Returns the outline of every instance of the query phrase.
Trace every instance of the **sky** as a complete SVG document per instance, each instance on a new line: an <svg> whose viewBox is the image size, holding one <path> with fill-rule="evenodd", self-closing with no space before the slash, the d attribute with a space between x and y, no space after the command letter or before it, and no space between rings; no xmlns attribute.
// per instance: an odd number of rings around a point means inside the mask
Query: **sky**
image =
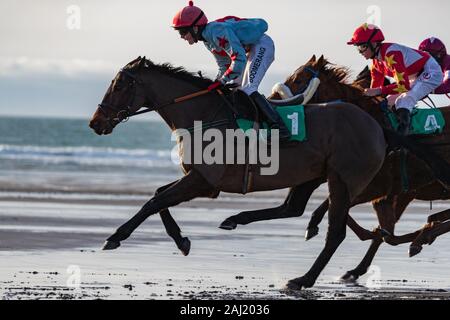
<svg viewBox="0 0 450 320"><path fill-rule="evenodd" d="M214 77L217 71L213 56L200 43L190 47L170 26L173 16L189 1L179 0L161 1L145 0L0 0L0 115L23 116L75 117L84 118L90 117L103 96L111 80L120 68L138 56L145 56L156 63L169 62L177 66L183 66L191 71L201 70L205 76ZM324 54L331 62L351 68L356 75L367 63L354 48L346 45L356 27L365 22L377 23L381 26L387 40L415 47L426 37L436 36L450 46L450 0L411 1L399 0L349 0L345 1L317 0L313 1L291 0L266 1L252 0L229 0L225 1L197 0L194 4L201 7L209 19L213 20L229 15L264 18L269 24L268 34L273 38L276 46L276 58L260 88L261 93L268 94L274 83L282 81L314 54L319 55ZM449 105L450 101L438 99L441 105Z"/></svg>

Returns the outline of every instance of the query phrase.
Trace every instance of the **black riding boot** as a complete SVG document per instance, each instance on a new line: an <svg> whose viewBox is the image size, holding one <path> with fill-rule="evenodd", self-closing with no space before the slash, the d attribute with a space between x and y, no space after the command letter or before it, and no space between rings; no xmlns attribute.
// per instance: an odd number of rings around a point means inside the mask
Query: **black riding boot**
<svg viewBox="0 0 450 320"><path fill-rule="evenodd" d="M399 125L397 129L397 132L401 135L405 136L409 134L409 132L411 121L411 113L408 109L402 108L400 108L396 110L396 114L398 118L399 122Z"/></svg>
<svg viewBox="0 0 450 320"><path fill-rule="evenodd" d="M270 129L279 129L279 136L280 142L287 142L291 138L291 134L280 116L265 98L265 97L257 92L253 92L250 96L264 116L264 117L267 122ZM270 140L268 136L268 141Z"/></svg>

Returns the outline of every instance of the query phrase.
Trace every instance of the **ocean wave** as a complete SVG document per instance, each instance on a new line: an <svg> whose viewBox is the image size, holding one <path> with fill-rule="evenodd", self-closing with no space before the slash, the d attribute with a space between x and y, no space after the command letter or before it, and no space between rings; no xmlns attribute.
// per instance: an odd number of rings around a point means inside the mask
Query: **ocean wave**
<svg viewBox="0 0 450 320"><path fill-rule="evenodd" d="M51 164L55 165L72 164L87 166L121 166L141 167L145 168L152 167L174 167L175 165L171 159L171 150L129 149L93 147L89 146L69 147L26 146L10 145L0 145L0 159L19 161L32 161L41 164Z"/></svg>

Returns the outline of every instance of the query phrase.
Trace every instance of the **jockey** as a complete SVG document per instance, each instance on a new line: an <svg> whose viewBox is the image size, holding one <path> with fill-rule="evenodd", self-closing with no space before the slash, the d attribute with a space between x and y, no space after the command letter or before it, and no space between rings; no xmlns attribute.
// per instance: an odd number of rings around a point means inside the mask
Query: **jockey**
<svg viewBox="0 0 450 320"><path fill-rule="evenodd" d="M266 72L274 60L274 41L265 33L268 29L268 23L261 19L241 19L233 16L229 16L210 23L200 8L194 6L193 1L189 1L189 5L175 15L172 26L180 33L182 39L186 40L191 45L201 41L214 56L219 67L215 82L207 89L211 91L217 89L226 84L239 84L244 92L251 97L263 114L271 129L279 129L280 141L287 141L292 136L280 116L262 95L258 93L258 88Z"/></svg>
<svg viewBox="0 0 450 320"><path fill-rule="evenodd" d="M395 99L395 103L396 113L399 119L398 133L407 136L411 120L411 112L417 102L431 93L442 83L443 75L441 68L434 58L425 52L417 50L395 43L382 43L385 39L383 33L377 26L365 24L355 30L352 38L347 44L357 46L358 52L367 59L372 59L373 63L371 70L371 78L372 76L371 88L364 91L367 96L390 95L390 100ZM395 83L385 86L383 85L385 75L395 79Z"/></svg>
<svg viewBox="0 0 450 320"><path fill-rule="evenodd" d="M442 70L444 74L444 79L442 84L437 88L434 91L435 94L446 94L450 93L450 55L447 54L446 48L443 42L436 38L432 37L424 40L419 46L419 50L427 52L433 56L440 65Z"/></svg>

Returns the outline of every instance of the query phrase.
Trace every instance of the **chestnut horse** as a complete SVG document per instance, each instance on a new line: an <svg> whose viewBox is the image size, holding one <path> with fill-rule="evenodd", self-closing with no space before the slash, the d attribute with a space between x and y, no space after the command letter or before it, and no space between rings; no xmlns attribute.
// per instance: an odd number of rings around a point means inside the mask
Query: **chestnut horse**
<svg viewBox="0 0 450 320"><path fill-rule="evenodd" d="M449 212L445 211L429 218L429 222L438 222L434 224L429 224L422 230L400 237L392 236L395 224L408 205L413 199L428 200L448 199L448 185L436 182L433 176L425 166L413 156L409 155L406 161L410 187L408 193L403 193L402 178L400 174L400 166L401 154L393 153L387 158L383 167L368 187L351 205L372 201L378 217L382 231L373 233L361 228L349 215L347 223L362 240L373 240L369 250L364 259L356 269L349 271L342 278L346 280L355 280L360 276L366 273L379 247L384 240L393 245L414 241L410 250L411 255L420 252L421 244L433 242L435 237L448 231L450 227L448 222L442 223L449 218ZM339 99L357 104L374 117L381 125L386 125L378 100L364 96L361 89L371 83L363 76L358 78L354 85L347 84L348 73L346 69L333 66L322 57L318 61L314 55L309 62L297 70L285 83L294 92L299 92L313 77L318 76L321 82L317 92L312 101L317 102L331 101ZM290 206L288 211L284 205L276 208L243 213L229 218L223 224L226 229L233 229L239 224L246 224L257 221L299 216L304 213L305 205ZM435 153L444 159L450 160L450 129L447 125L444 134L437 136L414 137L429 146L430 152ZM317 227L327 210L329 205L328 199L313 213L306 236L308 240L318 233ZM442 108L447 124L450 120L450 108ZM290 204L304 203L302 199L290 198ZM447 171L448 165L444 163L442 168ZM271 98L280 98L276 94Z"/></svg>
<svg viewBox="0 0 450 320"><path fill-rule="evenodd" d="M418 147L392 132L383 130L375 120L357 106L346 103L335 103L333 108L322 105L310 105L304 110L307 120L308 141L279 148L279 171L272 175L263 175L258 170L254 171L251 192L273 190L291 187L308 190L326 180L329 184L330 198L328 236L323 250L310 270L302 277L289 281L288 288L295 289L313 286L317 278L345 237L346 225L349 206L371 181L383 164L387 145L386 137L416 153L433 168L435 174L440 176L440 164ZM221 92L206 92L202 90L213 82L169 65L157 65L146 59L140 57L125 66L115 77L88 125L99 135L109 135L123 119L136 114L141 107L147 106L158 113L172 130L190 129L200 120L210 124L215 123L217 129L224 133L225 129L237 129L231 110L225 106ZM242 182L247 165L209 164L202 160L193 164L186 161L184 151L182 159L183 178L159 189L152 199L145 204L140 211L124 224L105 242L104 250L112 250L118 248L142 222L152 215L160 213L161 217L170 217L169 208L198 197L216 198L220 192L243 193ZM199 143L203 151L205 141L195 141L197 135L188 130L194 144ZM179 142L185 152L184 140ZM164 223L173 224L171 217ZM277 131L273 135L276 146ZM263 164L259 163L254 167L261 168ZM450 181L450 178L442 176L443 180Z"/></svg>

